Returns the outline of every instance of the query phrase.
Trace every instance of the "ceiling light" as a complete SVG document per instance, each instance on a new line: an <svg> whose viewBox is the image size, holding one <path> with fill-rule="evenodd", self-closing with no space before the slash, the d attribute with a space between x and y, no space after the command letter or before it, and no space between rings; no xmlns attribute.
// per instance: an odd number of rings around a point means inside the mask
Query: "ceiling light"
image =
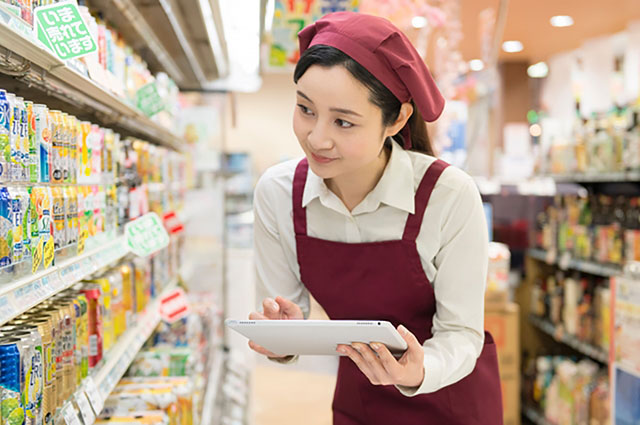
<svg viewBox="0 0 640 425"><path fill-rule="evenodd" d="M571 16L563 15L556 15L558 16L553 16L550 20L551 25L555 27L568 27L573 25L574 23L573 19Z"/></svg>
<svg viewBox="0 0 640 425"><path fill-rule="evenodd" d="M419 29L427 26L428 22L426 18L422 16L415 16L412 20L412 26Z"/></svg>
<svg viewBox="0 0 640 425"><path fill-rule="evenodd" d="M528 76L532 78L543 78L547 77L549 70L548 65L544 62L539 62L537 63L532 65L528 67L527 72Z"/></svg>
<svg viewBox="0 0 640 425"><path fill-rule="evenodd" d="M534 124L530 126L529 131L531 136L533 137L537 137L541 136L542 132L542 129L540 125L538 124Z"/></svg>
<svg viewBox="0 0 640 425"><path fill-rule="evenodd" d="M510 53L514 53L519 52L523 50L523 46L521 42L516 40L509 40L511 41L507 41L503 42L502 47L505 52Z"/></svg>
<svg viewBox="0 0 640 425"><path fill-rule="evenodd" d="M275 0L268 0L267 3L265 17L265 32L267 33L271 33L274 18L275 10Z"/></svg>
<svg viewBox="0 0 640 425"><path fill-rule="evenodd" d="M483 68L484 70L484 63L482 60L478 59L474 59L469 62L469 66L472 71L481 71Z"/></svg>

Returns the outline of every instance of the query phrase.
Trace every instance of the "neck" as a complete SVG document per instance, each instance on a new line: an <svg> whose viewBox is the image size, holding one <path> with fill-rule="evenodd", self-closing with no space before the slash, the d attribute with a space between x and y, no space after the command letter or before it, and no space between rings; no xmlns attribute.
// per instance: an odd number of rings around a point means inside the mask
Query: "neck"
<svg viewBox="0 0 640 425"><path fill-rule="evenodd" d="M340 198L349 211L352 211L375 187L382 176L385 168L390 156L390 152L387 148L383 148L377 158L369 164L363 167L348 173L329 179L325 180L326 186Z"/></svg>

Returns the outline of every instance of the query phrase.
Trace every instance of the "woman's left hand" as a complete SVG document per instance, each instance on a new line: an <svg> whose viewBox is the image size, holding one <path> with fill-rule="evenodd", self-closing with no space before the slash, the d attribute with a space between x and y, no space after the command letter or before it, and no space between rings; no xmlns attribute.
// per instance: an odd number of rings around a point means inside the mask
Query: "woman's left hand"
<svg viewBox="0 0 640 425"><path fill-rule="evenodd" d="M394 357L384 344L378 343L367 344L361 343L354 343L350 345L338 345L337 351L348 356L359 368L373 385L396 385L408 387L417 387L421 385L425 376L424 363L424 353L423 348L413 334L407 330L404 326L400 325L398 331L408 345L408 349L399 360Z"/></svg>

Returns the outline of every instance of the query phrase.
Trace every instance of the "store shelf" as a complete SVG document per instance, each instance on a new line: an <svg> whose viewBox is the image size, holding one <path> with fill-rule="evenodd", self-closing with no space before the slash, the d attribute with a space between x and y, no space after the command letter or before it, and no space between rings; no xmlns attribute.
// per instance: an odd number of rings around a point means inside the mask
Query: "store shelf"
<svg viewBox="0 0 640 425"><path fill-rule="evenodd" d="M101 411L105 400L114 389L145 342L151 335L161 320L160 311L160 301L162 294L137 316L137 323L134 327L129 329L119 338L117 342L106 354L100 366L92 371L90 376L79 390L77 390L72 399L77 399L82 393L86 393L89 399L93 399L92 405L97 414ZM65 418L69 415L77 418L78 412L69 399L61 408ZM163 291L164 295L175 288L178 281L174 278ZM88 395L93 391L94 397ZM92 425L86 423L83 425Z"/></svg>
<svg viewBox="0 0 640 425"><path fill-rule="evenodd" d="M557 182L593 183L624 182L640 182L640 172L636 171L629 171L627 172L618 172L596 173L592 173L586 174L580 173L557 175L550 176Z"/></svg>
<svg viewBox="0 0 640 425"><path fill-rule="evenodd" d="M209 425L214 423L214 418L217 418L216 411L217 404L216 402L218 391L220 388L223 375L224 365L224 353L222 349L215 349L213 356L214 356L209 377L207 383L207 387L203 403L203 411L201 421L201 423Z"/></svg>
<svg viewBox="0 0 640 425"><path fill-rule="evenodd" d="M609 359L609 355L607 351L601 348L588 343L583 342L576 337L565 333L549 321L530 313L529 318L530 322L537 328L551 336L558 341L589 357L602 363L607 364Z"/></svg>
<svg viewBox="0 0 640 425"><path fill-rule="evenodd" d="M547 421L543 415L536 409L532 407L523 405L522 411L525 417L530 421L537 425L552 425L551 422Z"/></svg>
<svg viewBox="0 0 640 425"><path fill-rule="evenodd" d="M23 313L55 294L90 276L98 270L124 257L129 251L124 237L118 237L113 241L70 259L48 269L22 278L3 286L0 290L0 325Z"/></svg>
<svg viewBox="0 0 640 425"><path fill-rule="evenodd" d="M561 257L559 260L556 255L552 254L547 251L539 249L528 249L528 255L533 258L544 262L551 265L556 265L562 269L565 270L571 269L599 276L608 277L620 275L622 272L622 267L614 265L603 264L589 261L573 259L569 257Z"/></svg>
<svg viewBox="0 0 640 425"><path fill-rule="evenodd" d="M93 111L102 118L104 125L119 127L151 142L178 150L180 149L179 137L150 119L115 94L76 71L28 38L10 28L4 21L0 20L0 38L3 42L0 51L4 55L0 61L0 72L20 78L31 87L36 87L49 94L78 107Z"/></svg>

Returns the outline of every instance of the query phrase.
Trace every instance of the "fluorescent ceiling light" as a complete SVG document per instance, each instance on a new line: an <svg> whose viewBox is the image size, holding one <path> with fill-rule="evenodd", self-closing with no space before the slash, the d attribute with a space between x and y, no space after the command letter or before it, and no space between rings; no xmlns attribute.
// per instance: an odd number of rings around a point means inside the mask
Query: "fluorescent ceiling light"
<svg viewBox="0 0 640 425"><path fill-rule="evenodd" d="M260 32L261 28L260 15L260 0L220 0L219 3L222 20L225 24L224 31L229 59L229 75L239 79L239 76L253 76L259 74L260 48Z"/></svg>
<svg viewBox="0 0 640 425"><path fill-rule="evenodd" d="M528 67L527 74L532 78L545 78L548 74L549 70L548 65L544 62L539 62L537 63L532 65Z"/></svg>
<svg viewBox="0 0 640 425"><path fill-rule="evenodd" d="M551 25L555 27L568 27L573 25L574 24L574 20L571 16L563 15L556 15L558 16L553 16L550 20Z"/></svg>
<svg viewBox="0 0 640 425"><path fill-rule="evenodd" d="M523 46L521 42L516 40L511 40L503 42L502 47L505 52L510 53L514 53L519 52L523 50Z"/></svg>
<svg viewBox="0 0 640 425"><path fill-rule="evenodd" d="M427 26L428 22L426 18L422 16L415 16L412 20L412 26L415 28L423 28Z"/></svg>
<svg viewBox="0 0 640 425"><path fill-rule="evenodd" d="M469 66L472 71L481 71L483 68L484 70L484 63L482 60L478 59L474 59L469 62Z"/></svg>
<svg viewBox="0 0 640 425"><path fill-rule="evenodd" d="M219 75L223 76L227 74L227 64L225 60L221 42L216 28L212 9L209 0L199 0L199 4L205 25L210 44L216 65L217 70Z"/></svg>
<svg viewBox="0 0 640 425"><path fill-rule="evenodd" d="M271 32L274 18L275 8L275 0L268 0L266 8L265 19L265 30L266 34Z"/></svg>

